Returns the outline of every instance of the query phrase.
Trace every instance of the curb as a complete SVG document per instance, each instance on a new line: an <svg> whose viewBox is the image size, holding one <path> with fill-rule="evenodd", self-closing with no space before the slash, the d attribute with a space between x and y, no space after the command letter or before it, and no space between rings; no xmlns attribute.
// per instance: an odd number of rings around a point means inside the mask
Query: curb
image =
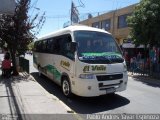
<svg viewBox="0 0 160 120"><path fill-rule="evenodd" d="M128 76L131 77L136 77L143 78L147 80L158 80L160 79L156 78L149 76L142 75L137 73L138 74L134 74L128 73Z"/></svg>

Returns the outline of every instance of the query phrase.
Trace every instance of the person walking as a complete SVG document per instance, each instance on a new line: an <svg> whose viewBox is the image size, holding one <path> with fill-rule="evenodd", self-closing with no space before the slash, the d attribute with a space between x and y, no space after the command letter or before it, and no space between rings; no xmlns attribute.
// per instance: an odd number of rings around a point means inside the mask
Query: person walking
<svg viewBox="0 0 160 120"><path fill-rule="evenodd" d="M134 64L133 57L131 57L130 62L130 69L133 75L133 70Z"/></svg>
<svg viewBox="0 0 160 120"><path fill-rule="evenodd" d="M6 77L10 77L11 73L12 69L11 71L12 67L12 63L10 59L9 60L10 56L7 54L6 54L3 61L2 62L2 76Z"/></svg>

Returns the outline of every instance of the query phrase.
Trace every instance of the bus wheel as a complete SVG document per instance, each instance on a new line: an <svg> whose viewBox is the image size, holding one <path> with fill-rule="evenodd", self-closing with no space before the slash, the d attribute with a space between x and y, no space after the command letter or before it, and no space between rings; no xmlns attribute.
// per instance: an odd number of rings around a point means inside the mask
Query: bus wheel
<svg viewBox="0 0 160 120"><path fill-rule="evenodd" d="M69 81L65 76L62 81L62 88L63 94L67 97L71 97L72 96L71 89Z"/></svg>

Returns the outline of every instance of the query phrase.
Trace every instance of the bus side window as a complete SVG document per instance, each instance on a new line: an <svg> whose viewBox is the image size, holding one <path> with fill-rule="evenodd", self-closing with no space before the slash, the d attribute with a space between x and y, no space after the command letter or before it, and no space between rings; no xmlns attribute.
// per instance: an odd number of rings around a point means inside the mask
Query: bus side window
<svg viewBox="0 0 160 120"><path fill-rule="evenodd" d="M46 50L47 45L46 47L47 43L47 40L43 40L41 44L43 54L44 53L48 52Z"/></svg>
<svg viewBox="0 0 160 120"><path fill-rule="evenodd" d="M60 47L59 46L59 38L53 38L52 44L52 48L51 51L52 49L51 53L58 54L59 54Z"/></svg>
<svg viewBox="0 0 160 120"><path fill-rule="evenodd" d="M34 47L33 51L37 52L37 42L38 44L37 40L34 44Z"/></svg>
<svg viewBox="0 0 160 120"><path fill-rule="evenodd" d="M65 56L73 60L74 58L74 53L70 51L69 47L70 47L72 40L71 36L69 34L66 38L65 49Z"/></svg>
<svg viewBox="0 0 160 120"><path fill-rule="evenodd" d="M55 43L55 51L54 49L55 53L59 54L60 49L59 40L61 39L57 39Z"/></svg>
<svg viewBox="0 0 160 120"><path fill-rule="evenodd" d="M64 54L69 51L68 46L70 42L71 44L72 39L71 41L71 36L67 35L65 36L64 36L63 40L61 44L62 44L62 50Z"/></svg>
<svg viewBox="0 0 160 120"><path fill-rule="evenodd" d="M48 39L47 45L47 49L46 47L48 53L52 53L53 49L52 51L52 45L53 39Z"/></svg>
<svg viewBox="0 0 160 120"><path fill-rule="evenodd" d="M36 48L36 50L34 51L38 52L38 49L39 41L37 41L35 46Z"/></svg>
<svg viewBox="0 0 160 120"><path fill-rule="evenodd" d="M37 52L41 52L41 42L43 41L39 41L37 45Z"/></svg>

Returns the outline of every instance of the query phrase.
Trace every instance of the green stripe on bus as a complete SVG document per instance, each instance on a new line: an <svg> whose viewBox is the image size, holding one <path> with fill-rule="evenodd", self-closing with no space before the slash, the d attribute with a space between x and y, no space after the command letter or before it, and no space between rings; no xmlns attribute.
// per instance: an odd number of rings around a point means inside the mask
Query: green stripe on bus
<svg viewBox="0 0 160 120"><path fill-rule="evenodd" d="M101 53L82 53L83 56L103 56L112 55L116 55L120 57L121 57L121 54L113 52L105 52Z"/></svg>
<svg viewBox="0 0 160 120"><path fill-rule="evenodd" d="M60 80L61 76L61 73L56 69L57 68L52 65L48 65L43 68L47 69L47 71L54 75L54 77L57 79L55 80Z"/></svg>

